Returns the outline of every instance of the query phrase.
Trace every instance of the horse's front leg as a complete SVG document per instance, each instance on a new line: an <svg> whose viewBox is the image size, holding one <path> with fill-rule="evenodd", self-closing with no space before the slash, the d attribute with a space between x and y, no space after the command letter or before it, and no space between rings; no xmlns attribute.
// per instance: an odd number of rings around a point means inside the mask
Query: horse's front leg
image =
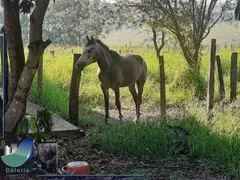
<svg viewBox="0 0 240 180"><path fill-rule="evenodd" d="M119 87L117 87L113 89L115 93L115 104L119 112L119 118L121 122L123 117L122 115L121 110L120 96L120 92Z"/></svg>
<svg viewBox="0 0 240 180"><path fill-rule="evenodd" d="M101 83L101 88L103 92L104 96L105 110L105 120L106 124L108 124L109 112L109 88L105 88Z"/></svg>

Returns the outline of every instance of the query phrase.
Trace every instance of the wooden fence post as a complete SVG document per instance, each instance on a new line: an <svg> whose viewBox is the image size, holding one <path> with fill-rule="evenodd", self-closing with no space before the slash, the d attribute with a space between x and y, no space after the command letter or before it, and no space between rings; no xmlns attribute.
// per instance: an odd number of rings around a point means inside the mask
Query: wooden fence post
<svg viewBox="0 0 240 180"><path fill-rule="evenodd" d="M166 88L165 84L166 84L165 80L166 80L165 76L164 61L164 56L159 56L159 65L160 81L160 102L161 108L160 106L161 110L161 117L164 118L166 117Z"/></svg>
<svg viewBox="0 0 240 180"><path fill-rule="evenodd" d="M77 70L75 65L77 61L81 55L82 54L74 54L73 69L72 74L70 87L69 102L69 121L74 124L76 125L78 124L78 120L79 104L78 98L79 96L79 90L81 74L81 71Z"/></svg>
<svg viewBox="0 0 240 180"><path fill-rule="evenodd" d="M225 97L225 90L224 85L223 74L221 64L220 56L218 55L217 54L216 59L217 70L218 78L218 82L219 94L219 98L221 102Z"/></svg>
<svg viewBox="0 0 240 180"><path fill-rule="evenodd" d="M236 100L237 92L237 63L238 53L234 52L233 52L231 56L231 67L230 82L230 101L233 102L231 101Z"/></svg>
<svg viewBox="0 0 240 180"><path fill-rule="evenodd" d="M214 69L216 54L216 39L212 39L211 42L211 48L209 61L208 76L208 81L207 98L207 104L208 116L208 120L211 120L213 116L213 112L212 111L213 107L214 93Z"/></svg>
<svg viewBox="0 0 240 180"><path fill-rule="evenodd" d="M43 52L41 56L40 56L38 69L37 74L37 83L38 97L40 98L42 97L43 87L42 88L43 82L43 54L44 54Z"/></svg>

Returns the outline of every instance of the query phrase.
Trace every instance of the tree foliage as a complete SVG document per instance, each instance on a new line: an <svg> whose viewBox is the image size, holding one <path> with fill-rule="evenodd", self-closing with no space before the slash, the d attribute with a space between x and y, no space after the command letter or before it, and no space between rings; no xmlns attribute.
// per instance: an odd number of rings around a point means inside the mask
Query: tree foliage
<svg viewBox="0 0 240 180"><path fill-rule="evenodd" d="M84 0L84 4L82 0L65 1L67 0L57 0L55 3L51 1L49 8L46 14L44 24L44 37L50 37L54 44L81 45L83 39L86 34L94 35L94 37L99 37L99 35L103 36L107 35L110 31L116 29L122 25L126 18L125 12L123 11L121 7L116 4L112 4L105 1L99 0ZM23 14L21 16L22 31L24 43L28 41L29 21L30 16Z"/></svg>
<svg viewBox="0 0 240 180"><path fill-rule="evenodd" d="M190 68L199 69L199 53L201 50L201 44L203 40L207 37L211 29L231 8L232 10L235 0L227 0L222 2L218 0L204 0L200 1L190 0L186 1L178 0L148 0L150 1L143 0L133 1L129 0L125 0L121 2L123 2L128 6L137 10L138 14L146 21L154 22L154 26L168 29L172 33L175 35L178 40L180 46L187 62Z"/></svg>

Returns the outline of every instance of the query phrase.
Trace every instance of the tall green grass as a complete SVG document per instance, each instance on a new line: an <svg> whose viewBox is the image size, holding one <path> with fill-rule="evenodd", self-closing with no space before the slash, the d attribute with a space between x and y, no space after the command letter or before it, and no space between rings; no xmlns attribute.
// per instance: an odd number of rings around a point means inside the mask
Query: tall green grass
<svg viewBox="0 0 240 180"><path fill-rule="evenodd" d="M38 82L34 81L31 89L30 94L28 98L30 101L40 105L64 117L67 117L68 115L68 105L69 97L67 92L58 86L52 83L47 82L45 81L43 85L43 92L41 97L39 97L37 85L37 83Z"/></svg>
<svg viewBox="0 0 240 180"><path fill-rule="evenodd" d="M110 126L99 128L96 132L89 135L86 139L90 147L100 147L108 151L118 152L127 154L132 157L137 157L144 160L158 160L164 158L174 158L183 155L195 158L202 158L206 160L205 166L214 170L240 177L240 154L239 150L240 146L240 137L236 135L228 136L221 135L215 132L212 132L210 127L200 122L194 117L188 117L190 118L174 119L169 119L162 122L159 118L152 122L147 122L135 124L131 123L118 124L114 124Z"/></svg>

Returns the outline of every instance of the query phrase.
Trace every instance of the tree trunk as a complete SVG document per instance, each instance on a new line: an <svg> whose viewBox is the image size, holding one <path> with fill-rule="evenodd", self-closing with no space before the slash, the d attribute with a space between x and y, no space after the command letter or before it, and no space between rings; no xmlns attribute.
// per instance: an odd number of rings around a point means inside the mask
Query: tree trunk
<svg viewBox="0 0 240 180"><path fill-rule="evenodd" d="M3 0L4 10L4 14L5 26L7 42L9 55L11 72L10 73L10 85L8 95L8 99L7 106L9 106L12 101L17 88L17 84L20 77L25 64L24 50L23 47L21 29L20 21L19 16L19 0L10 1L8 0Z"/></svg>
<svg viewBox="0 0 240 180"><path fill-rule="evenodd" d="M21 111L24 109L31 86L38 67L39 62L40 58L44 51L44 50L51 42L52 41L48 40L44 42L42 39L42 28L44 16L49 3L49 0L38 0L37 2L36 0L36 5L34 10L30 17L30 43L28 47L29 51L28 58L24 68L17 86L17 89L12 102L9 107L6 114L6 130L7 132L11 132L15 126L21 114Z"/></svg>
<svg viewBox="0 0 240 180"><path fill-rule="evenodd" d="M194 49L190 49L184 45L186 45L185 41L184 43L184 38L181 34L177 34L177 37L179 41L181 49L190 69L195 71L200 72L199 57L199 53L200 45L199 45ZM191 51L194 51L193 55L192 53L191 55Z"/></svg>

